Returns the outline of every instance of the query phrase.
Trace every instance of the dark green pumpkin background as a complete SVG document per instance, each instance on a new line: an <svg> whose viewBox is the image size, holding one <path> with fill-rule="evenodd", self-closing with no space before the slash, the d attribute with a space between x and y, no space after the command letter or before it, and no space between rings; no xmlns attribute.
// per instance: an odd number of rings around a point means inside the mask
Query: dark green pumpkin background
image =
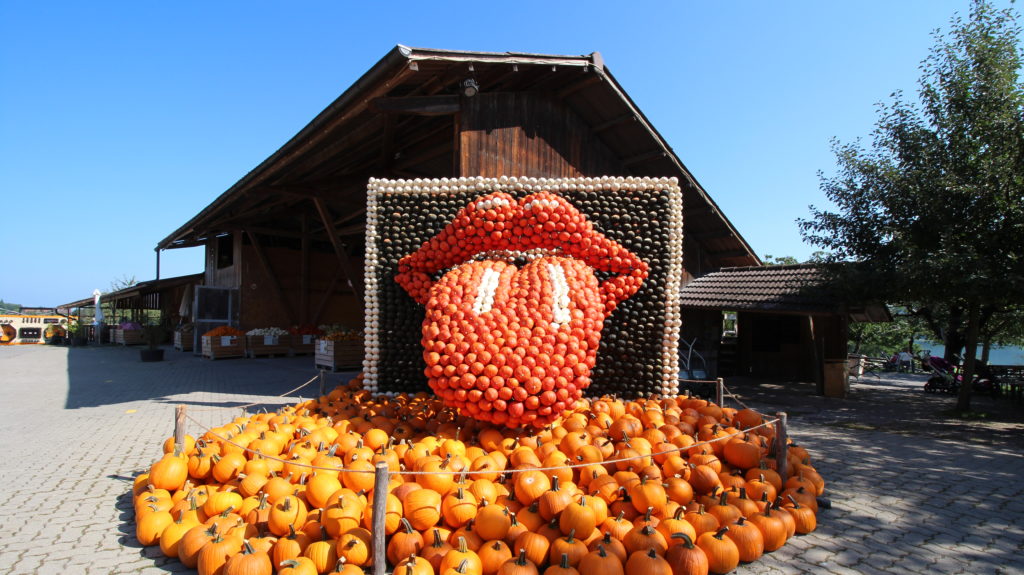
<svg viewBox="0 0 1024 575"><path fill-rule="evenodd" d="M660 392L662 388L662 345L666 315L666 290L671 236L683 231L671 229L670 190L644 191L566 191L558 193L580 210L601 233L625 246L649 265L651 273L639 291L621 304L605 322L591 385L584 395L616 394L628 397ZM442 230L465 205L490 192L398 192L378 194L377 242L380 316L378 320L380 352L378 386L380 391L410 392L429 391L422 358L421 329L425 311L394 280L398 261ZM529 195L527 191L503 190L517 198ZM599 281L605 279L607 274L597 273Z"/></svg>

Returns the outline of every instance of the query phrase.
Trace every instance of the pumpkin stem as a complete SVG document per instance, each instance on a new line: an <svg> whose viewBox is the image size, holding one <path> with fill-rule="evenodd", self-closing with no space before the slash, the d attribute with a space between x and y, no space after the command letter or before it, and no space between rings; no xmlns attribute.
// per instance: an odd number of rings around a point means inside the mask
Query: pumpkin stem
<svg viewBox="0 0 1024 575"><path fill-rule="evenodd" d="M411 525L405 517L401 517L400 521L402 525L405 529L407 533L408 534L412 534L414 531Z"/></svg>
<svg viewBox="0 0 1024 575"><path fill-rule="evenodd" d="M729 526L722 526L713 536L721 541L723 537L729 530Z"/></svg>
<svg viewBox="0 0 1024 575"><path fill-rule="evenodd" d="M250 555L248 554L253 554L255 551L253 547L251 545L248 539L243 540L243 554Z"/></svg>
<svg viewBox="0 0 1024 575"><path fill-rule="evenodd" d="M527 561L526 557L525 548L521 548L517 559L515 564L519 566L526 566L526 561ZM563 558L567 558L567 554L563 554ZM563 559L564 562L568 559Z"/></svg>
<svg viewBox="0 0 1024 575"><path fill-rule="evenodd" d="M461 574L465 574L467 572L468 566L469 564L467 559L463 559L458 566L455 571Z"/></svg>
<svg viewBox="0 0 1024 575"><path fill-rule="evenodd" d="M685 511L685 507L683 506L679 506L676 510L673 516L673 518L677 520L682 519Z"/></svg>
<svg viewBox="0 0 1024 575"><path fill-rule="evenodd" d="M692 540L688 534L682 532L672 533L671 538L674 539L682 539L683 541L682 545L684 545L688 549L694 549L694 544Z"/></svg>
<svg viewBox="0 0 1024 575"><path fill-rule="evenodd" d="M608 557L608 555L603 543L599 543L597 546L597 550L600 557L604 558ZM605 534L610 537L610 531Z"/></svg>
<svg viewBox="0 0 1024 575"><path fill-rule="evenodd" d="M567 569L570 567L569 562L569 558L567 553L562 553L561 556L560 565L559 563L560 568L568 570Z"/></svg>
<svg viewBox="0 0 1024 575"><path fill-rule="evenodd" d="M566 537L566 541L571 544L574 543L575 529L576 528L572 528L569 533Z"/></svg>
<svg viewBox="0 0 1024 575"><path fill-rule="evenodd" d="M468 548L466 540L463 536L458 536L458 551L461 553L468 553Z"/></svg>
<svg viewBox="0 0 1024 575"><path fill-rule="evenodd" d="M434 540L432 546L436 548L441 548L445 542L441 539L441 535L439 529L435 528L434 527L433 532Z"/></svg>

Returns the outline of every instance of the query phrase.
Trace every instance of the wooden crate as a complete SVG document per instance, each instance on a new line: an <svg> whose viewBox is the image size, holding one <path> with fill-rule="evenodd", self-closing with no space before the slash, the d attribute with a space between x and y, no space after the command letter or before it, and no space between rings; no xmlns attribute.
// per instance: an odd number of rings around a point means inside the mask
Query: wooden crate
<svg viewBox="0 0 1024 575"><path fill-rule="evenodd" d="M246 357L253 358L263 356L287 356L290 352L290 342L291 336L287 335L272 335L260 336L246 335Z"/></svg>
<svg viewBox="0 0 1024 575"><path fill-rule="evenodd" d="M316 349L314 356L316 367L336 371L343 369L361 369L364 356L363 341L337 341L317 339L315 345Z"/></svg>
<svg viewBox="0 0 1024 575"><path fill-rule="evenodd" d="M316 342L317 340L315 335L307 334L301 335L290 335L290 351L291 355L305 355L314 354L317 345Z"/></svg>
<svg viewBox="0 0 1024 575"><path fill-rule="evenodd" d="M113 343L123 345L140 345L143 343L142 332L141 330L132 330L112 329L112 335Z"/></svg>
<svg viewBox="0 0 1024 575"><path fill-rule="evenodd" d="M194 346L194 330L176 330L174 333L174 349L185 352L192 351Z"/></svg>
<svg viewBox="0 0 1024 575"><path fill-rule="evenodd" d="M245 341L243 337L235 336L225 336L217 337L203 336L201 353L203 357L211 359L217 359L239 357L245 357Z"/></svg>

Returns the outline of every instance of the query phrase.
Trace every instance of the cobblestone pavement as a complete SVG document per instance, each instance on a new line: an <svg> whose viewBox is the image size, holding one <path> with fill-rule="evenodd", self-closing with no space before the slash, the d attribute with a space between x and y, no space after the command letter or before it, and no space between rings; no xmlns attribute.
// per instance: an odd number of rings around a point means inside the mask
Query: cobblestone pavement
<svg viewBox="0 0 1024 575"><path fill-rule="evenodd" d="M726 383L739 400L764 412L787 411L792 438L809 449L815 464L827 480L831 508L820 511L818 531L791 540L785 547L735 571L740 574L812 573L884 573L1001 574L1024 573L1024 456L1024 420L1020 404L977 397L974 409L989 415L966 423L943 416L953 399L920 392L924 376L900 375L854 381L849 399L815 397L810 385L730 379ZM0 407L0 498L5 502L0 518L0 574L117 573L161 574L187 571L178 562L164 559L157 548L144 549L135 541L129 492L133 475L145 469L160 455L159 443L172 433L174 406L183 403L203 426L219 425L240 414L239 405L259 401L271 407L297 400L275 397L317 376L310 357L218 360L213 362L168 349L164 363L140 363L136 349L113 347L66 348L47 346L0 347L0 366L7 398ZM352 374L328 374L330 387ZM295 395L317 393L316 381Z"/></svg>

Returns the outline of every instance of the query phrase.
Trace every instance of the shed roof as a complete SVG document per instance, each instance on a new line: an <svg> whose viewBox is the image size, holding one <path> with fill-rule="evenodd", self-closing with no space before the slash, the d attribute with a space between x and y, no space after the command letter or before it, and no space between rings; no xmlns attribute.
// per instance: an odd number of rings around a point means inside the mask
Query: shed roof
<svg viewBox="0 0 1024 575"><path fill-rule="evenodd" d="M202 283L205 277L204 273L143 281L122 289L102 295L102 302L116 301L146 295L182 285ZM62 313L69 313L73 308L91 307L95 304L94 297L90 297L60 305L56 309Z"/></svg>
<svg viewBox="0 0 1024 575"><path fill-rule="evenodd" d="M848 314L853 321L887 321L891 319L885 307L877 304L861 305L851 305L841 300L835 292L829 288L825 274L820 267L810 264L777 266L735 267L708 274L692 281L681 290L681 304L684 308L812 314Z"/></svg>
<svg viewBox="0 0 1024 575"><path fill-rule="evenodd" d="M678 177L683 193L687 233L703 244L718 267L759 264L758 257L610 73L599 52L583 56L474 52L414 48L397 45L296 135L187 222L158 243L157 249L195 246L221 232L242 229L279 237L305 237L328 242L327 227L316 218L304 219L315 201L320 216L329 212L335 232L351 245L361 244L365 226L365 194L369 177L410 178L450 177L455 144L452 106L462 80L473 77L482 92L544 91L553 94L571 108L612 153L618 156L629 173L604 175Z"/></svg>

